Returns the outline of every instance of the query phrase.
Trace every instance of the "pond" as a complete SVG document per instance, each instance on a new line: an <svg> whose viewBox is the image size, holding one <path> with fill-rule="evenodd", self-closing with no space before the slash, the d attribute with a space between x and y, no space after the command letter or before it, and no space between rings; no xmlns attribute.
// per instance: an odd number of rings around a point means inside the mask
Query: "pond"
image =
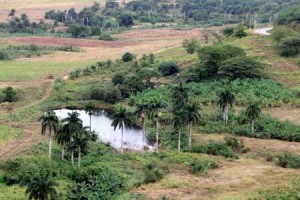
<svg viewBox="0 0 300 200"><path fill-rule="evenodd" d="M92 121L92 130L98 133L98 138L101 142L108 143L113 147L117 149L121 149L121 129L117 128L115 131L113 126L111 126L112 120L107 112L103 110L96 110L91 117ZM142 130L137 128L133 128L131 129L125 128L124 131L123 145L124 149L135 150L142 150L143 145L142 144ZM82 110L77 110L62 109L58 110L54 110L59 119L66 118L69 112L75 111L79 113L79 117L83 122L83 126L89 126L90 122L90 117L86 112ZM151 152L154 148L153 144L151 146L147 140L144 145L145 149L149 149Z"/></svg>

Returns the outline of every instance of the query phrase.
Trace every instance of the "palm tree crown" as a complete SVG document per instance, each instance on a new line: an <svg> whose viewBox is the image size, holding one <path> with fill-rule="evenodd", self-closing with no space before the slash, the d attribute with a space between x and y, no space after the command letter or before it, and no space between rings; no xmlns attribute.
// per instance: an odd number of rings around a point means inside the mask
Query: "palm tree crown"
<svg viewBox="0 0 300 200"><path fill-rule="evenodd" d="M57 198L57 194L56 187L58 185L50 173L46 173L34 178L28 185L26 190L26 194L29 194L29 200L33 199L36 200L50 200L55 199Z"/></svg>

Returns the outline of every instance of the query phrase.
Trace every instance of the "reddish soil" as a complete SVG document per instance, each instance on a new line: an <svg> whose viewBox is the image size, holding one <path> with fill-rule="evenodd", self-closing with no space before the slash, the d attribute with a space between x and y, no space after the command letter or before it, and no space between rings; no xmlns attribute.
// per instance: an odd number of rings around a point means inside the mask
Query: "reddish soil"
<svg viewBox="0 0 300 200"><path fill-rule="evenodd" d="M46 46L70 46L87 47L91 47L95 48L100 47L105 47L116 48L130 46L136 45L135 44L131 42L113 41L103 41L88 39L81 39L65 38L45 37L25 37L23 38L18 38L10 39L9 41L13 42L30 44L34 44Z"/></svg>
<svg viewBox="0 0 300 200"><path fill-rule="evenodd" d="M82 39L66 38L44 37L33 37L13 38L9 39L9 42L21 43L42 45L47 46L71 46L86 47L97 48L101 47L108 48L118 48L130 46L135 46L141 43L145 43L151 41L172 40L172 41L176 40L180 40L188 38L200 38L201 32L197 30L165 30L167 29L159 30L153 30L147 29L149 30L141 30L127 31L123 33L113 36L118 40L112 41L102 41L90 39Z"/></svg>

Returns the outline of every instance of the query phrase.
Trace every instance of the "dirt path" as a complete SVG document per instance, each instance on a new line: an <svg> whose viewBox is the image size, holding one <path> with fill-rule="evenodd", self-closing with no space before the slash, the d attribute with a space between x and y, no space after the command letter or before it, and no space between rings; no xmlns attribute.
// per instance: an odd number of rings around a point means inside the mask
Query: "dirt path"
<svg viewBox="0 0 300 200"><path fill-rule="evenodd" d="M272 35L268 32L273 29L273 27L269 27L267 28L262 28L254 29L253 32L262 36L267 36Z"/></svg>

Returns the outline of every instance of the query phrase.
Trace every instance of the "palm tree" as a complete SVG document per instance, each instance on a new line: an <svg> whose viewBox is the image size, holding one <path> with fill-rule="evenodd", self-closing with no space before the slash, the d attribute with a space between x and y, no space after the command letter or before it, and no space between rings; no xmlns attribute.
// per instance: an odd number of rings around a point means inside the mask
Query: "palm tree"
<svg viewBox="0 0 300 200"><path fill-rule="evenodd" d="M93 103L89 103L85 105L84 109L87 114L88 114L90 119L89 118L90 122L90 131L92 131L92 121L91 117L95 109L95 105Z"/></svg>
<svg viewBox="0 0 300 200"><path fill-rule="evenodd" d="M248 119L249 121L250 119L251 132L253 136L254 130L254 125L255 121L259 116L261 112L261 110L258 104L253 104L249 106L248 106L246 110L246 115Z"/></svg>
<svg viewBox="0 0 300 200"><path fill-rule="evenodd" d="M41 117L39 121L41 121L41 134L44 135L48 128L48 134L49 152L49 158L51 158L52 148L52 132L53 130L55 134L57 132L58 122L58 117L56 115L53 111L48 111L50 112L45 112L43 116Z"/></svg>
<svg viewBox="0 0 300 200"><path fill-rule="evenodd" d="M175 86L173 89L172 97L173 101L173 110L180 110L184 107L185 107L188 101L188 92L186 88L180 82L179 86Z"/></svg>
<svg viewBox="0 0 300 200"><path fill-rule="evenodd" d="M57 198L57 194L56 187L58 185L56 181L55 181L50 173L46 173L34 178L28 185L26 190L26 194L29 194L29 200L33 199L36 200L46 200L55 199Z"/></svg>
<svg viewBox="0 0 300 200"><path fill-rule="evenodd" d="M56 133L55 138L57 142L61 147L61 159L64 160L64 153L65 147L68 142L70 142L70 137L66 126L63 125L65 124L59 123L58 129Z"/></svg>
<svg viewBox="0 0 300 200"><path fill-rule="evenodd" d="M145 140L146 130L145 125L146 117L147 115L149 119L149 107L148 103L147 103L143 101L137 104L136 105L136 110L134 114L139 118L141 119L142 129L142 155L144 155L144 150Z"/></svg>
<svg viewBox="0 0 300 200"><path fill-rule="evenodd" d="M219 105L222 110L223 114L223 118L225 125L228 123L228 116L229 110L229 106L232 107L233 105L233 103L235 99L234 93L233 95L230 91L226 90L225 90L223 91L219 94L219 98L218 103Z"/></svg>
<svg viewBox="0 0 300 200"><path fill-rule="evenodd" d="M191 150L192 136L192 125L193 125L199 122L200 120L199 106L195 103L191 104L189 104L185 107L185 111L187 122L188 120L189 137L189 150Z"/></svg>
<svg viewBox="0 0 300 200"><path fill-rule="evenodd" d="M81 119L79 117L80 114L79 113L75 111L75 112L68 113L68 117L62 120L65 124L65 129L69 135L70 139L70 143L71 142L73 141L73 137L74 133L78 131L83 127L83 123ZM74 152L75 151L71 150L71 158L72 166L74 163Z"/></svg>
<svg viewBox="0 0 300 200"><path fill-rule="evenodd" d="M78 166L80 169L81 159L81 152L87 148L89 139L87 135L87 132L83 130L82 130L78 132L77 131L73 138L74 139L72 143L72 147L73 146L77 149L78 157Z"/></svg>
<svg viewBox="0 0 300 200"><path fill-rule="evenodd" d="M128 111L127 112L126 108L120 107L117 111L117 112L113 114L112 119L113 117L113 121L111 125L112 127L113 125L115 131L118 126L120 130L121 128L121 153L123 153L123 132L125 127L127 127L131 129L131 120L129 116Z"/></svg>
<svg viewBox="0 0 300 200"><path fill-rule="evenodd" d="M162 102L162 100L158 98L154 98L150 100L149 109L148 107L149 117L150 119L154 119L155 120L156 132L156 151L158 154L159 150L159 119L161 116L161 114L160 109L161 109L166 106L164 102Z"/></svg>
<svg viewBox="0 0 300 200"><path fill-rule="evenodd" d="M183 111L178 111L174 112L173 122L174 128L174 129L178 131L178 150L180 153L181 149L181 131L182 127L186 124L187 120L186 118L187 116L185 112Z"/></svg>

